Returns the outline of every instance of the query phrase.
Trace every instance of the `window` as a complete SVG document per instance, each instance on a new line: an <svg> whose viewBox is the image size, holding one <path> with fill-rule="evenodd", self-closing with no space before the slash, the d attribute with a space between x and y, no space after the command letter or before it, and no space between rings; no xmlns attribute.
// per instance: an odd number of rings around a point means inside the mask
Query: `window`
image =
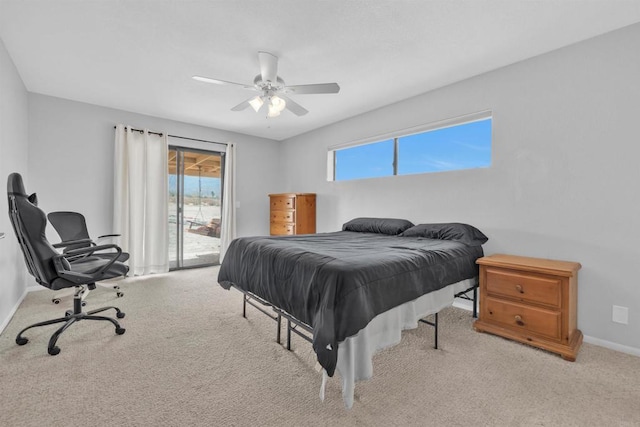
<svg viewBox="0 0 640 427"><path fill-rule="evenodd" d="M388 159L393 159L394 151L394 139L382 141L335 151L335 158L336 165L335 174L335 180L346 180L379 177L393 175L393 164Z"/></svg>
<svg viewBox="0 0 640 427"><path fill-rule="evenodd" d="M481 117L464 120L457 119L454 123L440 123L425 127L419 132L398 132L398 135L387 139L339 148L330 149L333 159L333 180L337 181L387 176L437 172L489 167L491 163L492 119L486 112Z"/></svg>

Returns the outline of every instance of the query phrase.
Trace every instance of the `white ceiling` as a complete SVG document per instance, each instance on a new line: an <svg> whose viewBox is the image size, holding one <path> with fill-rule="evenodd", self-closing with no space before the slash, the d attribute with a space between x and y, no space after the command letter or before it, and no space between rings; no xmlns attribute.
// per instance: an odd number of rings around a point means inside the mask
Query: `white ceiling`
<svg viewBox="0 0 640 427"><path fill-rule="evenodd" d="M28 90L33 92L272 139L282 140L413 96L640 21L640 0L216 0L0 0L0 35ZM207 84L191 80L192 74L249 84L259 72L257 54L260 49L279 56L279 74L289 85L336 82L342 87L338 95L296 95L291 97L311 112L300 118L287 111L273 120L251 111L233 112L229 110L252 94L240 88Z"/></svg>

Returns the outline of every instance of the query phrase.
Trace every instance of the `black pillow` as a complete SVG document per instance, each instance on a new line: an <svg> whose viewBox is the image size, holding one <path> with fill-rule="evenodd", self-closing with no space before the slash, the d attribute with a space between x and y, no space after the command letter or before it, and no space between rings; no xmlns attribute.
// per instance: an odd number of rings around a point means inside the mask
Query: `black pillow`
<svg viewBox="0 0 640 427"><path fill-rule="evenodd" d="M370 218L362 217L360 218L356 218L344 224L343 223L342 231L365 232L392 235L397 235L413 226L413 223L405 219L383 218Z"/></svg>
<svg viewBox="0 0 640 427"><path fill-rule="evenodd" d="M448 240L458 241L470 246L479 246L487 242L488 238L478 229L470 225L462 223L441 223L437 224L420 224L406 230L399 236L408 237L421 237L433 239Z"/></svg>

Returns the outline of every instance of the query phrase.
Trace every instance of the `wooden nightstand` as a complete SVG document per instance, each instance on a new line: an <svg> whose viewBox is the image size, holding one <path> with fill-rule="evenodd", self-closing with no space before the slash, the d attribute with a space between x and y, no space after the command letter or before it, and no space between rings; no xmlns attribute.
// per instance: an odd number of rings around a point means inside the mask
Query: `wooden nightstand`
<svg viewBox="0 0 640 427"><path fill-rule="evenodd" d="M474 330L481 332L487 332L560 354L564 360L574 361L583 339L581 331L577 329L577 275L581 265L575 262L560 261L507 255L497 254L477 259L480 266L480 305L479 318L474 324Z"/></svg>

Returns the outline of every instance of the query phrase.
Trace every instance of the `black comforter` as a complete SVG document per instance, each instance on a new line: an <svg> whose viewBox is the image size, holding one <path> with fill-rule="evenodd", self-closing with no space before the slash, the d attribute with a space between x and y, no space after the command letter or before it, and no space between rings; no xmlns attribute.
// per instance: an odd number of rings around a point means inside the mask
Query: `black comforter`
<svg viewBox="0 0 640 427"><path fill-rule="evenodd" d="M220 269L218 279L220 285L227 289L233 286L252 293L282 309L313 328L313 346L320 364L331 377L336 367L338 343L362 329L378 314L446 286L479 275L475 260L483 255L482 248L452 241L342 231L310 235L237 238L231 242Z"/></svg>

